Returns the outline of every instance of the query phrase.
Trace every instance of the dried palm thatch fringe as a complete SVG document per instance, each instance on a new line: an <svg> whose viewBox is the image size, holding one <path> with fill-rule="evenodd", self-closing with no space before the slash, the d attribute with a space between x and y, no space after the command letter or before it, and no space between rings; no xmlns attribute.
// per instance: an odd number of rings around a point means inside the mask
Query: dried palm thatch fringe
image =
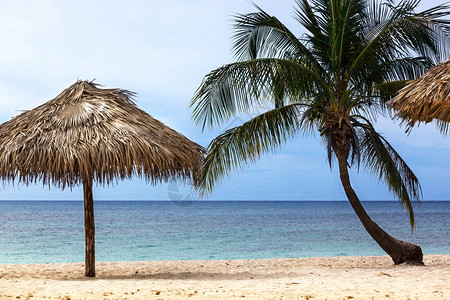
<svg viewBox="0 0 450 300"><path fill-rule="evenodd" d="M92 82L78 81L53 99L34 109L27 111L0 125L0 176L4 182L18 181L26 184L43 180L44 184L53 184L63 188L81 184L84 178L92 178L101 184L109 184L114 180L128 178L136 175L154 183L171 179L193 180L196 184L200 176L204 148L163 124L138 108L133 101L134 93L120 89L102 89Z"/></svg>
<svg viewBox="0 0 450 300"><path fill-rule="evenodd" d="M410 128L417 122L429 122L435 119L440 123L446 123L450 122L450 58L444 62L435 66L420 78L411 82L406 86L400 90L397 96L388 102L388 105L397 110L396 116L404 119Z"/></svg>

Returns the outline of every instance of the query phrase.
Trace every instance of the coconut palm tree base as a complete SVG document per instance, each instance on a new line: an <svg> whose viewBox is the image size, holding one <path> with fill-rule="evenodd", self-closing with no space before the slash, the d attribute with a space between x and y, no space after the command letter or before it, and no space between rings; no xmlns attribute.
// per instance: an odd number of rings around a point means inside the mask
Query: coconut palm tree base
<svg viewBox="0 0 450 300"><path fill-rule="evenodd" d="M338 157L339 165L340 179L348 199L352 207L366 230L378 244L392 259L395 265L406 263L416 265L423 265L423 254L421 248L417 245L399 240L393 237L387 233L372 220L363 207L360 201L350 183L347 164L347 159L342 157Z"/></svg>
<svg viewBox="0 0 450 300"><path fill-rule="evenodd" d="M399 240L396 241L400 244L395 247L400 251L395 251L395 254L390 255L396 265L403 263L410 265L417 265L424 266L423 259L423 254L422 249L418 246L414 244L406 242Z"/></svg>

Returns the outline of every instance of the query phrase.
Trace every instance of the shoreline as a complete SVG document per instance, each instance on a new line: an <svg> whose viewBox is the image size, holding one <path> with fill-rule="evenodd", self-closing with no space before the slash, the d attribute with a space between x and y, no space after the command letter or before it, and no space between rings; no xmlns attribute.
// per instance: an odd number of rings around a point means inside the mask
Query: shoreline
<svg viewBox="0 0 450 300"><path fill-rule="evenodd" d="M182 259L160 260L148 260L144 261L140 260L118 261L96 261L97 264L101 264L118 263L123 264L146 263L154 263L177 262L215 262L228 261L226 262L235 261L258 261L281 260L313 260L317 259L322 260L334 259L347 258L380 258L389 257L385 254L383 255L366 255L362 256L354 255L326 256L319 256L297 257L284 257L262 258L248 258L214 259ZM64 265L72 265L83 264L85 262L75 261L73 262L48 262L40 263L42 262L34 263L0 263L0 275L1 273L1 268L4 266L22 266L57 265L61 264ZM440 257L441 256L450 256L450 253L446 253L444 254L441 253L437 254L424 254L424 258L434 256Z"/></svg>
<svg viewBox="0 0 450 300"><path fill-rule="evenodd" d="M197 298L235 299L239 298L262 299L289 299L293 298L308 299L381 299L392 298L411 299L450 298L450 255L424 255L425 266L394 265L389 256L330 257L270 259L236 260L157 261L129 262L96 262L97 278L84 278L84 263L59 263L12 265L0 265L0 299L98 299L183 299L188 297Z"/></svg>

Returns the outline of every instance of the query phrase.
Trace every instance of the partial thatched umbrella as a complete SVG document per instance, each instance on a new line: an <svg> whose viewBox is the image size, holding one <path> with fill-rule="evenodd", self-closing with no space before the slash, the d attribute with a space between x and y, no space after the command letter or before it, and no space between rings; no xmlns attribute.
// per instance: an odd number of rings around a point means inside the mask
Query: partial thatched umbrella
<svg viewBox="0 0 450 300"><path fill-rule="evenodd" d="M53 99L34 109L27 111L0 125L0 176L4 182L17 180L26 184L40 180L45 184L53 184L63 188L83 184L84 194L86 259L85 276L95 277L95 236L92 186L94 180L101 184L107 184L118 179L130 178L134 175L145 178L152 183L176 179L198 181L201 169L201 162L204 152L203 148L165 125L138 108L133 101L134 93L120 89L102 89L92 82L78 81Z"/></svg>
<svg viewBox="0 0 450 300"><path fill-rule="evenodd" d="M429 122L436 119L441 129L445 132L450 120L450 58L444 62L435 66L418 79L411 82L399 91L398 95L387 103L392 107L397 110L396 116L404 119L410 128L417 122Z"/></svg>

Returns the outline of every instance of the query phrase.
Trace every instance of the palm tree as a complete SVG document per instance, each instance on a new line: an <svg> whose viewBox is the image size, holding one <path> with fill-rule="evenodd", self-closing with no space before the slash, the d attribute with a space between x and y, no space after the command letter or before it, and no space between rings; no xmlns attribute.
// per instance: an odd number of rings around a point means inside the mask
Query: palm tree
<svg viewBox="0 0 450 300"><path fill-rule="evenodd" d="M250 162L254 162L260 155L276 150L290 138L299 133L308 134L318 131L326 146L330 166L337 160L341 182L350 203L366 230L397 265L404 262L421 264L424 258L420 246L395 239L378 226L367 214L350 183L349 168L362 165L386 183L389 189L409 212L411 228L415 227L413 203L420 201L422 193L418 179L388 141L374 129L373 122L377 116L389 114L386 104L407 81L418 77L447 54L445 48L449 44L450 22L442 18L449 15L450 4L442 5L417 13L418 0L407 0L400 2L392 0L296 0L295 17L307 32L298 37L278 20L255 5L258 12L235 16L234 52L237 61L214 70L206 76L192 99L193 118L202 128L219 126L237 114L246 112L269 103L274 107L239 126L225 131L214 139L208 147L208 154L204 162L200 192L207 195L224 176Z"/></svg>

